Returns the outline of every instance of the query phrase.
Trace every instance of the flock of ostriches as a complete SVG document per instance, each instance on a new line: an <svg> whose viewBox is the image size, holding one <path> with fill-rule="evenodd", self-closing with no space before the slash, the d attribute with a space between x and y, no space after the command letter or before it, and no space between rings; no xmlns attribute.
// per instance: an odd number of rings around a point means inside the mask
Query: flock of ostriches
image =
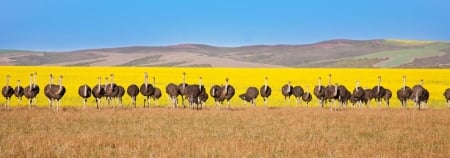
<svg viewBox="0 0 450 158"><path fill-rule="evenodd" d="M374 99L379 108L383 101L389 108L389 101L392 96L392 91L386 88L381 85L381 76L378 76L378 83L371 89L363 89L360 85L359 81L356 81L356 86L352 93L343 85L336 84L332 85L330 73L328 85L322 85L320 76L318 79L318 84L314 88L313 94L318 100L320 107L329 102L333 102L330 109L336 109L337 103L341 106L347 106L348 102L354 105L361 107L365 104L368 108L368 102ZM181 84L169 83L166 87L166 93L175 109L178 103L178 96L181 96L183 108L185 107L184 102L186 98L190 108L199 110L209 97L200 77L199 84L189 84L185 82L186 74L183 72L183 80ZM92 88L86 84L80 86L78 90L79 96L83 99L84 107L86 107L87 99L93 96L96 100L97 108L100 108L102 98L105 98L109 106L115 99L118 105L122 105L122 98L125 93L125 88L114 83L114 76L112 73L108 79L106 76L106 83L102 85L102 78L98 76L98 84ZM36 106L36 98L40 91L40 87L36 83L37 72L30 74L30 84L24 88L20 85L20 80L17 80L17 86L13 88L9 83L10 78L7 74L6 86L2 87L2 94L6 99L5 106L9 107L10 100L13 95L19 99L19 106L23 96L28 99L28 106ZM412 100L415 104L415 108L420 108L426 105L429 97L429 91L424 88L422 79L420 84L415 85L411 88L406 85L406 76L403 76L403 86L397 90L397 97L400 101L403 108L406 108L408 100ZM158 104L157 100L162 96L161 90L155 86L155 77L153 77L153 86L148 80L148 74L144 72L144 83L140 86L132 84L127 87L126 92L132 99L132 105L136 108L136 98L140 93L144 98L144 107L149 107L151 99L155 100L155 104ZM44 88L44 94L48 99L50 108L56 107L57 112L61 103L60 102L66 91L65 87L62 84L63 76L59 76L59 84L53 84L53 76L50 74L50 81ZM227 77L224 84L212 86L209 94L215 101L216 106L221 105L226 100L228 107L230 109L230 101L235 94L235 90L233 86L229 84ZM294 86L289 82L281 87L282 94L285 98L285 103L289 102L290 96L294 96L297 104L302 100L307 104L312 100L312 95L309 91L309 86L305 90L300 86ZM265 82L259 90L255 87L249 87L244 94L238 95L241 99L254 105L255 107L255 99L260 95L263 99L266 106L272 91L267 82L268 78L266 77ZM444 96L450 109L450 87L444 91Z"/></svg>

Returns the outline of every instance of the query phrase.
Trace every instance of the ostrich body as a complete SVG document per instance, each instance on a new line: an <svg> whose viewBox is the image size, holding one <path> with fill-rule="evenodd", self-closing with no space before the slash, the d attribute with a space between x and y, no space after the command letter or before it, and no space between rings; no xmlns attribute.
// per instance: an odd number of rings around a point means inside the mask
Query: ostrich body
<svg viewBox="0 0 450 158"><path fill-rule="evenodd" d="M332 85L332 76L331 74L327 75L329 76L329 81L328 86L325 87L325 100L332 101L330 100L334 100L335 103L333 104L336 104L336 102L338 99L338 91L336 86L334 85Z"/></svg>
<svg viewBox="0 0 450 158"><path fill-rule="evenodd" d="M149 104L150 100L149 100L152 95L154 94L155 90L153 86L153 85L148 83L148 74L146 73L144 73L144 83L141 85L140 90L141 93L144 97L144 107L149 106Z"/></svg>
<svg viewBox="0 0 450 158"><path fill-rule="evenodd" d="M235 94L235 90L233 86L229 85L229 79L227 78L224 80L226 81L224 86L221 87L221 93L219 99L220 102L222 102L226 100L227 101L228 109L230 109L230 101Z"/></svg>
<svg viewBox="0 0 450 158"><path fill-rule="evenodd" d="M6 77L6 85L2 88L2 92L3 98L4 96L6 100L5 107L9 107L10 100L12 95L14 94L14 91L13 86L12 88L9 84L10 77L8 74Z"/></svg>
<svg viewBox="0 0 450 158"><path fill-rule="evenodd" d="M60 110L59 109L59 106L61 106L61 100L64 95L66 91L66 89L62 84L63 76L60 76L59 83L60 84L56 87L52 87L50 90L50 94L53 101L54 102L56 103L56 111Z"/></svg>
<svg viewBox="0 0 450 158"><path fill-rule="evenodd" d="M450 107L450 88L447 88L444 92L444 96L448 105L447 105L449 109Z"/></svg>
<svg viewBox="0 0 450 158"><path fill-rule="evenodd" d="M367 108L369 107L368 104L373 97L372 93L372 89L365 89L364 92L365 90L364 94L363 101Z"/></svg>
<svg viewBox="0 0 450 158"><path fill-rule="evenodd" d="M51 108L53 103L52 101L51 90L53 88L57 87L57 85L53 84L53 76L51 73L49 76L49 82L44 88L44 94L47 98L49 102L49 108Z"/></svg>
<svg viewBox="0 0 450 158"><path fill-rule="evenodd" d="M309 102L312 100L312 95L309 90L309 85L308 87L307 85L306 90L303 94L302 96L302 100L305 102L307 107L308 107Z"/></svg>
<svg viewBox="0 0 450 158"><path fill-rule="evenodd" d="M402 107L405 108L407 107L407 101L410 97L412 94L412 89L408 86L406 84L406 76L403 76L403 84L401 88L397 90L397 97L401 103Z"/></svg>
<svg viewBox="0 0 450 158"><path fill-rule="evenodd" d="M108 104L109 105L111 105L111 103L114 99L115 98L119 99L118 98L119 91L119 87L118 85L114 83L114 74L110 74L110 80L108 85L108 82L105 86L105 94L107 98ZM108 79L107 77L106 79ZM120 100L119 101L120 103Z"/></svg>
<svg viewBox="0 0 450 158"><path fill-rule="evenodd" d="M382 86L381 85L381 76L378 76L378 80L377 85L372 88L372 96L375 100L377 102L377 106L379 109L383 98L386 93L386 89Z"/></svg>
<svg viewBox="0 0 450 158"><path fill-rule="evenodd" d="M156 87L156 80L154 76L153 79L154 92L151 96L151 98L155 101L156 105L157 106L158 106L159 98L161 98L162 94L160 89Z"/></svg>
<svg viewBox="0 0 450 158"><path fill-rule="evenodd" d="M265 82L263 86L261 86L260 90L260 94L263 99L265 107L266 106L267 106L268 99L271 94L271 89L267 82L268 82L268 77L266 77L265 80Z"/></svg>
<svg viewBox="0 0 450 158"><path fill-rule="evenodd" d="M250 102L253 106L257 106L256 105L255 99L258 97L259 93L257 88L255 87L249 87L248 89L247 87L246 93L244 93L240 95L239 94L239 98L240 98L245 101L244 104L245 106L246 102Z"/></svg>
<svg viewBox="0 0 450 158"><path fill-rule="evenodd" d="M289 81L288 83L282 86L282 94L284 97L285 101L285 105L289 104L290 97L293 93L293 87L291 86L291 82Z"/></svg>
<svg viewBox="0 0 450 158"><path fill-rule="evenodd" d="M24 95L28 100L29 107L36 103L36 97L40 90L38 85L36 83L36 73L32 74L30 74L30 85L26 87L25 87L24 91Z"/></svg>
<svg viewBox="0 0 450 158"><path fill-rule="evenodd" d="M206 90L206 89L202 83L201 88L201 92L199 96L200 103L202 107L206 107L206 102L208 99L209 98L207 93Z"/></svg>
<svg viewBox="0 0 450 158"><path fill-rule="evenodd" d="M412 91L413 92L409 99L411 99L415 102L415 106L420 110L422 106L425 106L429 98L429 94L428 90L423 87L423 80L421 80L420 84L413 86Z"/></svg>
<svg viewBox="0 0 450 158"><path fill-rule="evenodd" d="M317 84L314 88L314 94L318 100L319 101L319 105L322 107L323 107L325 98L325 87L321 85L321 77L319 77L318 80L318 86Z"/></svg>
<svg viewBox="0 0 450 158"><path fill-rule="evenodd" d="M297 106L299 102L300 104L301 98L302 97L304 93L304 89L300 86L295 86L293 89L293 94L296 100L296 104Z"/></svg>
<svg viewBox="0 0 450 158"><path fill-rule="evenodd" d="M179 93L181 96L181 97L183 108L185 108L184 100L186 95L186 88L188 85L186 82L186 74L187 73L183 72L182 77L182 83L181 83L178 85Z"/></svg>
<svg viewBox="0 0 450 158"><path fill-rule="evenodd" d="M180 95L180 93L179 89L177 85L173 83L169 83L166 87L166 93L168 94L169 100L173 101L172 102L172 105L174 109L177 107L178 100L177 99L178 95Z"/></svg>
<svg viewBox="0 0 450 158"><path fill-rule="evenodd" d="M343 106L347 107L348 101L351 98L352 94L344 85L336 85L336 88L335 93L337 96L338 101L340 102L340 106L342 107Z"/></svg>
<svg viewBox="0 0 450 158"><path fill-rule="evenodd" d="M189 108L190 108L194 109L199 110L200 107L198 106L201 104L200 95L204 89L204 87L202 85L202 79L200 76L200 81L198 85L196 84L190 85L186 87L185 92L186 98L188 99L189 103ZM194 106L195 104L195 108Z"/></svg>
<svg viewBox="0 0 450 158"><path fill-rule="evenodd" d="M20 106L22 98L24 94L24 89L21 85L20 80L17 80L17 85L14 89L14 95L18 100L18 106Z"/></svg>
<svg viewBox="0 0 450 158"><path fill-rule="evenodd" d="M78 90L78 91L79 96L83 99L83 103L85 109L86 107L87 100L91 95L91 91L92 91L91 87L86 84L82 85L81 85Z"/></svg>
<svg viewBox="0 0 450 158"><path fill-rule="evenodd" d="M390 100L392 97L392 91L390 89L386 89L386 92L384 96L383 97L384 101L385 100L387 107L388 109L390 105Z"/></svg>
<svg viewBox="0 0 450 158"><path fill-rule="evenodd" d="M136 107L136 98L139 94L139 88L136 84L132 84L128 86L127 89L127 93L131 98L131 102L135 109Z"/></svg>
<svg viewBox="0 0 450 158"><path fill-rule="evenodd" d="M104 84L103 86L101 83L101 77L98 77L98 84L93 87L92 90L92 94L95 99L96 99L97 109L101 108L99 106L100 102L101 104L101 99L105 94Z"/></svg>
<svg viewBox="0 0 450 158"><path fill-rule="evenodd" d="M213 99L214 97L216 108L220 103L221 87L218 85L213 85L210 90L210 95Z"/></svg>
<svg viewBox="0 0 450 158"><path fill-rule="evenodd" d="M359 81L356 82L356 86L354 90L353 91L351 100L356 102L354 103L357 103L359 107L362 107L363 101L364 101L365 91L361 86L360 88L360 83Z"/></svg>

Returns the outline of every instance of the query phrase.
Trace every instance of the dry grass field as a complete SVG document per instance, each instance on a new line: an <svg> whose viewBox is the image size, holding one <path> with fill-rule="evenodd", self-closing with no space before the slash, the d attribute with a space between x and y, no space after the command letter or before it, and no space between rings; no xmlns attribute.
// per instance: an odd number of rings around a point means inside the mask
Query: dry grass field
<svg viewBox="0 0 450 158"><path fill-rule="evenodd" d="M230 110L209 108L198 111L183 109L170 109L163 107L143 108L107 109L97 110L91 107L85 110L77 107L65 107L61 112L55 112L46 108L11 108L10 110L0 109L0 157L450 157L450 110L442 109L415 110L395 109L344 109L335 112L315 107L307 108L280 107L272 108L257 107L253 108L237 108Z"/></svg>

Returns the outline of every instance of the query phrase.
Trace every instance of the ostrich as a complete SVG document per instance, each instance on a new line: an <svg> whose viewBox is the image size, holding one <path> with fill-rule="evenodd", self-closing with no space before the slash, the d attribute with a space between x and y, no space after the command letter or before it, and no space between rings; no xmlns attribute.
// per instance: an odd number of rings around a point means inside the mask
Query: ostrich
<svg viewBox="0 0 450 158"><path fill-rule="evenodd" d="M14 89L14 94L16 98L17 96L18 102L18 106L20 106L22 98L22 97L24 94L24 89L21 85L20 80L17 80L17 85Z"/></svg>
<svg viewBox="0 0 450 158"><path fill-rule="evenodd" d="M14 93L14 89L9 85L10 75L7 75L6 78L6 85L2 88L2 92L3 98L4 96L6 100L5 107L9 107L9 105L11 97Z"/></svg>
<svg viewBox="0 0 450 158"><path fill-rule="evenodd" d="M296 105L301 102L301 97L302 97L304 93L304 89L300 86L296 86L292 89L294 90L292 91L294 96L295 96L296 101Z"/></svg>
<svg viewBox="0 0 450 158"><path fill-rule="evenodd" d="M14 90L9 84L9 79L12 77L8 75L6 75L6 85L2 88L2 92L3 98L4 96L6 100L5 107L9 107L9 101L11 100L11 96L14 94Z"/></svg>
<svg viewBox="0 0 450 158"><path fill-rule="evenodd" d="M360 86L360 81L356 81L356 86L354 90L353 91L352 97L353 101L354 101L359 105L357 106L362 107L363 99L364 101L365 90L361 87Z"/></svg>
<svg viewBox="0 0 450 158"><path fill-rule="evenodd" d="M403 76L403 80L402 87L398 90L397 91L397 97L400 101L403 108L407 108L407 101L410 97L412 94L412 89L408 86L406 84L406 76Z"/></svg>
<svg viewBox="0 0 450 158"><path fill-rule="evenodd" d="M178 102L177 98L180 93L179 89L177 85L173 83L169 83L166 87L166 93L168 94L169 100L171 100L173 104L173 108L174 110L177 106L177 102Z"/></svg>
<svg viewBox="0 0 450 158"><path fill-rule="evenodd" d="M293 93L293 86L292 88L291 83L289 80L288 83L282 86L282 94L284 97L285 101L285 105L290 103L289 102L290 97Z"/></svg>
<svg viewBox="0 0 450 158"><path fill-rule="evenodd" d="M367 89L363 90L365 91L364 94L363 101L367 108L369 108L368 104L373 97L372 93L372 89L365 88Z"/></svg>
<svg viewBox="0 0 450 158"><path fill-rule="evenodd" d="M200 86L201 92L199 96L199 100L202 107L204 107L202 106L206 107L206 102L208 98L208 93L207 95L206 89L203 84L202 81L202 77L200 77Z"/></svg>
<svg viewBox="0 0 450 158"><path fill-rule="evenodd" d="M199 99L201 92L202 94L202 79L200 76L200 80L198 86L197 84L189 85L186 87L185 92L186 98L188 99L189 103L189 108L193 108L194 109L199 110L200 98ZM194 106L195 104L195 108Z"/></svg>
<svg viewBox="0 0 450 158"><path fill-rule="evenodd" d="M230 102L231 98L235 95L235 90L233 86L229 85L229 79L227 78L225 79L226 83L225 81L225 86L222 86L221 89L220 98L219 96L219 101L222 101L220 102L227 100L228 109L230 109Z"/></svg>
<svg viewBox="0 0 450 158"><path fill-rule="evenodd" d="M391 99L392 95L392 91L390 89L386 89L386 92L384 96L383 97L384 101L385 100L387 107L388 109L390 104L389 100Z"/></svg>
<svg viewBox="0 0 450 158"><path fill-rule="evenodd" d="M119 104L123 109L122 98L124 96L125 92L125 90L123 86L118 85L117 88L118 86L118 93L116 97L117 97Z"/></svg>
<svg viewBox="0 0 450 158"><path fill-rule="evenodd" d="M140 90L141 93L144 97L144 107L149 106L149 102L150 102L149 98L154 94L155 90L153 86L153 85L148 83L148 75L146 71L144 74L144 83L141 85Z"/></svg>
<svg viewBox="0 0 450 158"><path fill-rule="evenodd" d="M156 80L154 76L153 79L154 92L151 96L151 98L156 102L156 106L158 106L158 102L159 98L163 95L162 94L160 89L156 87Z"/></svg>
<svg viewBox="0 0 450 158"><path fill-rule="evenodd" d="M348 101L350 99L352 95L348 89L343 85L336 84L335 89L334 95L338 98L336 98L340 103L341 108L343 106L347 107Z"/></svg>
<svg viewBox="0 0 450 158"><path fill-rule="evenodd" d="M445 98L448 105L447 105L449 109L450 107L450 88L447 88L444 93Z"/></svg>
<svg viewBox="0 0 450 158"><path fill-rule="evenodd" d="M52 100L51 91L52 87L56 87L58 85L53 84L53 76L51 73L49 76L49 82L44 88L44 95L48 98L49 104L49 108L51 108L53 103L52 104Z"/></svg>
<svg viewBox="0 0 450 158"><path fill-rule="evenodd" d="M33 80L36 81L36 78L34 76L38 74L36 73L31 73L30 76L30 85L26 87L25 87L24 91L24 95L28 100L29 107L31 107L34 101L35 104L36 100L36 97L39 92L39 86L37 86L36 82L33 82Z"/></svg>
<svg viewBox="0 0 450 158"><path fill-rule="evenodd" d="M138 96L139 92L139 88L136 84L133 84L129 85L127 89L127 93L131 98L131 102L135 109L136 107L136 97Z"/></svg>
<svg viewBox="0 0 450 158"><path fill-rule="evenodd" d="M386 92L386 89L382 86L381 85L381 76L378 76L378 80L377 85L372 88L372 95L373 97L377 103L377 107L380 108L380 105L384 96Z"/></svg>
<svg viewBox="0 0 450 158"><path fill-rule="evenodd" d="M93 97L96 99L97 109L101 108L99 106L99 105L101 101L101 99L105 94L104 84L103 86L101 83L101 77L98 77L98 83L97 85L93 87L92 92Z"/></svg>
<svg viewBox="0 0 450 158"><path fill-rule="evenodd" d="M182 83L180 83L178 87L179 87L178 90L179 88L179 93L181 96L183 108L185 108L184 99L186 95L185 94L186 90L185 92L187 86L189 85L186 82L186 74L184 71L182 74Z"/></svg>
<svg viewBox="0 0 450 158"><path fill-rule="evenodd" d="M221 86L217 85L213 85L210 90L210 94L213 99L214 97L216 107L220 104L221 100L220 102L221 88Z"/></svg>
<svg viewBox="0 0 450 158"><path fill-rule="evenodd" d="M86 109L86 104L87 100L91 95L91 87L86 84L82 85L81 85L78 90L78 93L81 98L82 96L83 101L84 109Z"/></svg>
<svg viewBox="0 0 450 158"><path fill-rule="evenodd" d="M318 100L319 101L319 105L322 107L323 107L325 98L325 87L321 85L321 77L318 77L318 86L317 84L314 88L314 94Z"/></svg>
<svg viewBox="0 0 450 158"><path fill-rule="evenodd" d="M56 111L60 110L59 109L59 106L61 106L61 99L64 95L66 91L66 89L62 84L63 77L61 74L59 81L59 85L56 87L52 87L50 92L53 102L57 103L56 104Z"/></svg>
<svg viewBox="0 0 450 158"><path fill-rule="evenodd" d="M413 86L412 91L413 92L411 96L409 97L415 102L416 108L417 106L420 111L420 109L423 104L424 107L427 102L429 97L429 94L428 90L423 87L423 79L422 81L421 79L420 84Z"/></svg>
<svg viewBox="0 0 450 158"><path fill-rule="evenodd" d="M337 86L333 85L332 84L332 75L330 74L327 76L329 77L329 81L328 86L325 87L325 99L329 101L334 100L334 106L336 106L336 103L338 100L339 99ZM331 110L333 110L332 106L330 109Z"/></svg>
<svg viewBox="0 0 450 158"><path fill-rule="evenodd" d="M302 96L302 100L305 102L307 107L308 107L309 102L312 100L312 96L309 90L309 86L306 86L306 90L303 94Z"/></svg>
<svg viewBox="0 0 450 158"><path fill-rule="evenodd" d="M105 93L107 97L108 103L109 106L115 97L116 98L117 98L119 91L118 85L114 83L114 74L110 74L110 79L109 83L110 84L106 83L105 88ZM108 78L105 79L108 80Z"/></svg>
<svg viewBox="0 0 450 158"><path fill-rule="evenodd" d="M264 105L267 106L268 98L271 94L271 89L267 82L268 82L268 77L265 77L265 81L263 86L261 86L260 90L260 94L264 101Z"/></svg>
<svg viewBox="0 0 450 158"><path fill-rule="evenodd" d="M244 104L245 106L246 104L246 102L250 102L253 106L256 106L255 99L258 97L259 93L257 88L255 87L251 87L247 88L247 89L246 93L244 93L240 95L239 94L239 98L240 98L245 101Z"/></svg>

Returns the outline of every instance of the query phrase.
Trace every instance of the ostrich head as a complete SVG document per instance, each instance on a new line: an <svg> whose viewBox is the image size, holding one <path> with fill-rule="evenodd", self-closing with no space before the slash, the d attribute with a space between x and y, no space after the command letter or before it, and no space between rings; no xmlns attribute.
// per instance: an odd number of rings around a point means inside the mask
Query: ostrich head
<svg viewBox="0 0 450 158"><path fill-rule="evenodd" d="M37 72L34 72L34 77L33 75L34 79L33 84L33 88L35 88L37 84Z"/></svg>
<svg viewBox="0 0 450 158"><path fill-rule="evenodd" d="M424 82L424 80L422 78L420 81L420 85L423 86Z"/></svg>
<svg viewBox="0 0 450 158"><path fill-rule="evenodd" d="M156 79L157 78L153 77L153 85L156 85Z"/></svg>
<svg viewBox="0 0 450 158"><path fill-rule="evenodd" d="M229 82L229 78L228 77L224 80L226 81L225 85L225 89L227 89Z"/></svg>

